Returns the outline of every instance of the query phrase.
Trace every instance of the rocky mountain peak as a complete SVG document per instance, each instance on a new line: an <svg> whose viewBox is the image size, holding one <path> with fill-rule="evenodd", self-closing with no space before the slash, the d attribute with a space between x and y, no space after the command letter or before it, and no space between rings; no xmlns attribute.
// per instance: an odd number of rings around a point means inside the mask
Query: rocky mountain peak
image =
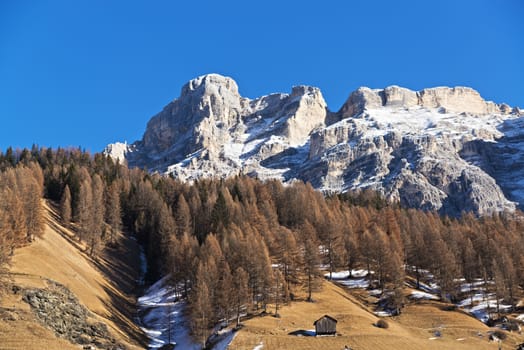
<svg viewBox="0 0 524 350"><path fill-rule="evenodd" d="M524 129L524 123L520 109L485 101L476 90L465 87L438 87L415 91L397 86L375 89L362 87L351 93L338 113L330 112L320 90L315 87L301 85L293 87L290 94L278 93L251 99L241 97L234 79L211 73L185 83L180 95L150 120L142 139L131 145L117 144L108 146L106 153L120 159L125 158L130 166L146 167L151 170L171 174L179 179L189 181L203 177L223 177L244 173L264 179L277 178L284 182L299 179L310 182L314 187L327 192L372 188L381 192L388 198L405 206L436 210L454 216L464 210L482 214L515 209L515 203L524 205Z"/></svg>
<svg viewBox="0 0 524 350"><path fill-rule="evenodd" d="M436 108L440 108L441 112L445 112L466 113L478 115L492 114L496 113L503 114L515 114L515 110L512 110L508 105L504 104L499 105L489 101L485 101L477 91L468 87L439 87L424 89L420 91L415 91L397 86L390 86L383 89L370 89L366 87L362 87L351 93L348 99L339 112L340 118L345 118L357 115L361 113L366 109L375 109L383 107L391 107L406 108L421 107L431 109Z"/></svg>
<svg viewBox="0 0 524 350"><path fill-rule="evenodd" d="M202 95L206 94L208 95L215 94L220 95L228 93L239 97L238 87L237 83L231 78L217 74L208 74L196 78L191 80L183 86L181 93L181 99L185 96L194 94L196 92Z"/></svg>

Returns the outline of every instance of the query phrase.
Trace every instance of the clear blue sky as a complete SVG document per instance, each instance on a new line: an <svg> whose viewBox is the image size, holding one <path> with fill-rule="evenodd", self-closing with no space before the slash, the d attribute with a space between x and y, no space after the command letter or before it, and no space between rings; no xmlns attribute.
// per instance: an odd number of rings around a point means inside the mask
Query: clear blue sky
<svg viewBox="0 0 524 350"><path fill-rule="evenodd" d="M515 0L353 1L276 1L272 0L258 1L106 1L92 0L34 1L0 0L0 148L42 146L80 146L92 151L100 151L109 142L140 139L150 118L178 95L183 84L196 76L214 72L233 77L238 82L241 94L251 98L273 92L289 92L293 85L306 84L320 87L331 110L338 110L351 91L360 86L379 88L394 84L417 90L427 87L464 85L477 89L486 99L524 107L524 1Z"/></svg>

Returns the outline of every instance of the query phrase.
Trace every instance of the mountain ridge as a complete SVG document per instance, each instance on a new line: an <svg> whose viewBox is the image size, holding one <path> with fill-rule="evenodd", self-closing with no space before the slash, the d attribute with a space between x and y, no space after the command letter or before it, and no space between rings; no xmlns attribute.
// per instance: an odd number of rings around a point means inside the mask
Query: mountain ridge
<svg viewBox="0 0 524 350"><path fill-rule="evenodd" d="M130 145L117 143L108 146L104 153L127 162L131 166L145 167L149 170L172 175L187 182L204 177L222 177L245 174L265 179L276 178L286 182L296 179L311 182L314 187L326 192L340 192L368 187L380 191L384 196L405 206L439 211L444 214L457 215L463 211L472 211L481 215L512 209L524 201L524 184L519 181L524 175L524 134L520 130L522 113L519 108L484 100L477 91L466 87L438 87L415 91L395 86L378 89L362 87L351 93L347 100L337 112L330 111L319 88L301 85L293 87L290 94L276 93L253 99L242 97L234 79L216 74L210 74L193 79L184 85L179 98L173 100L148 122L143 138ZM508 168L517 168L508 174Z"/></svg>

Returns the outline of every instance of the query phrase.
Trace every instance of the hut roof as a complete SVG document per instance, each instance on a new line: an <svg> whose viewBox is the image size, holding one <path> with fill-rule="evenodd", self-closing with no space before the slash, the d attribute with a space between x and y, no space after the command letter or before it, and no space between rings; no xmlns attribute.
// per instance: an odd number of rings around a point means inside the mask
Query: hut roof
<svg viewBox="0 0 524 350"><path fill-rule="evenodd" d="M336 324L338 321L336 319L328 315L325 315L323 316L314 322L313 325L316 325L317 323L318 322L325 318L327 318L335 322Z"/></svg>

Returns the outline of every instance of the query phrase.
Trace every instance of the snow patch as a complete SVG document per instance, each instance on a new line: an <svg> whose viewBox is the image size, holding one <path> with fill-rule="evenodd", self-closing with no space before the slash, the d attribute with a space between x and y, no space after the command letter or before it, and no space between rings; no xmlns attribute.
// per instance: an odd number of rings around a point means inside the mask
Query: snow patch
<svg viewBox="0 0 524 350"><path fill-rule="evenodd" d="M412 291L410 295L411 300L412 299L421 300L439 300L440 298L435 295L426 292L420 291Z"/></svg>

